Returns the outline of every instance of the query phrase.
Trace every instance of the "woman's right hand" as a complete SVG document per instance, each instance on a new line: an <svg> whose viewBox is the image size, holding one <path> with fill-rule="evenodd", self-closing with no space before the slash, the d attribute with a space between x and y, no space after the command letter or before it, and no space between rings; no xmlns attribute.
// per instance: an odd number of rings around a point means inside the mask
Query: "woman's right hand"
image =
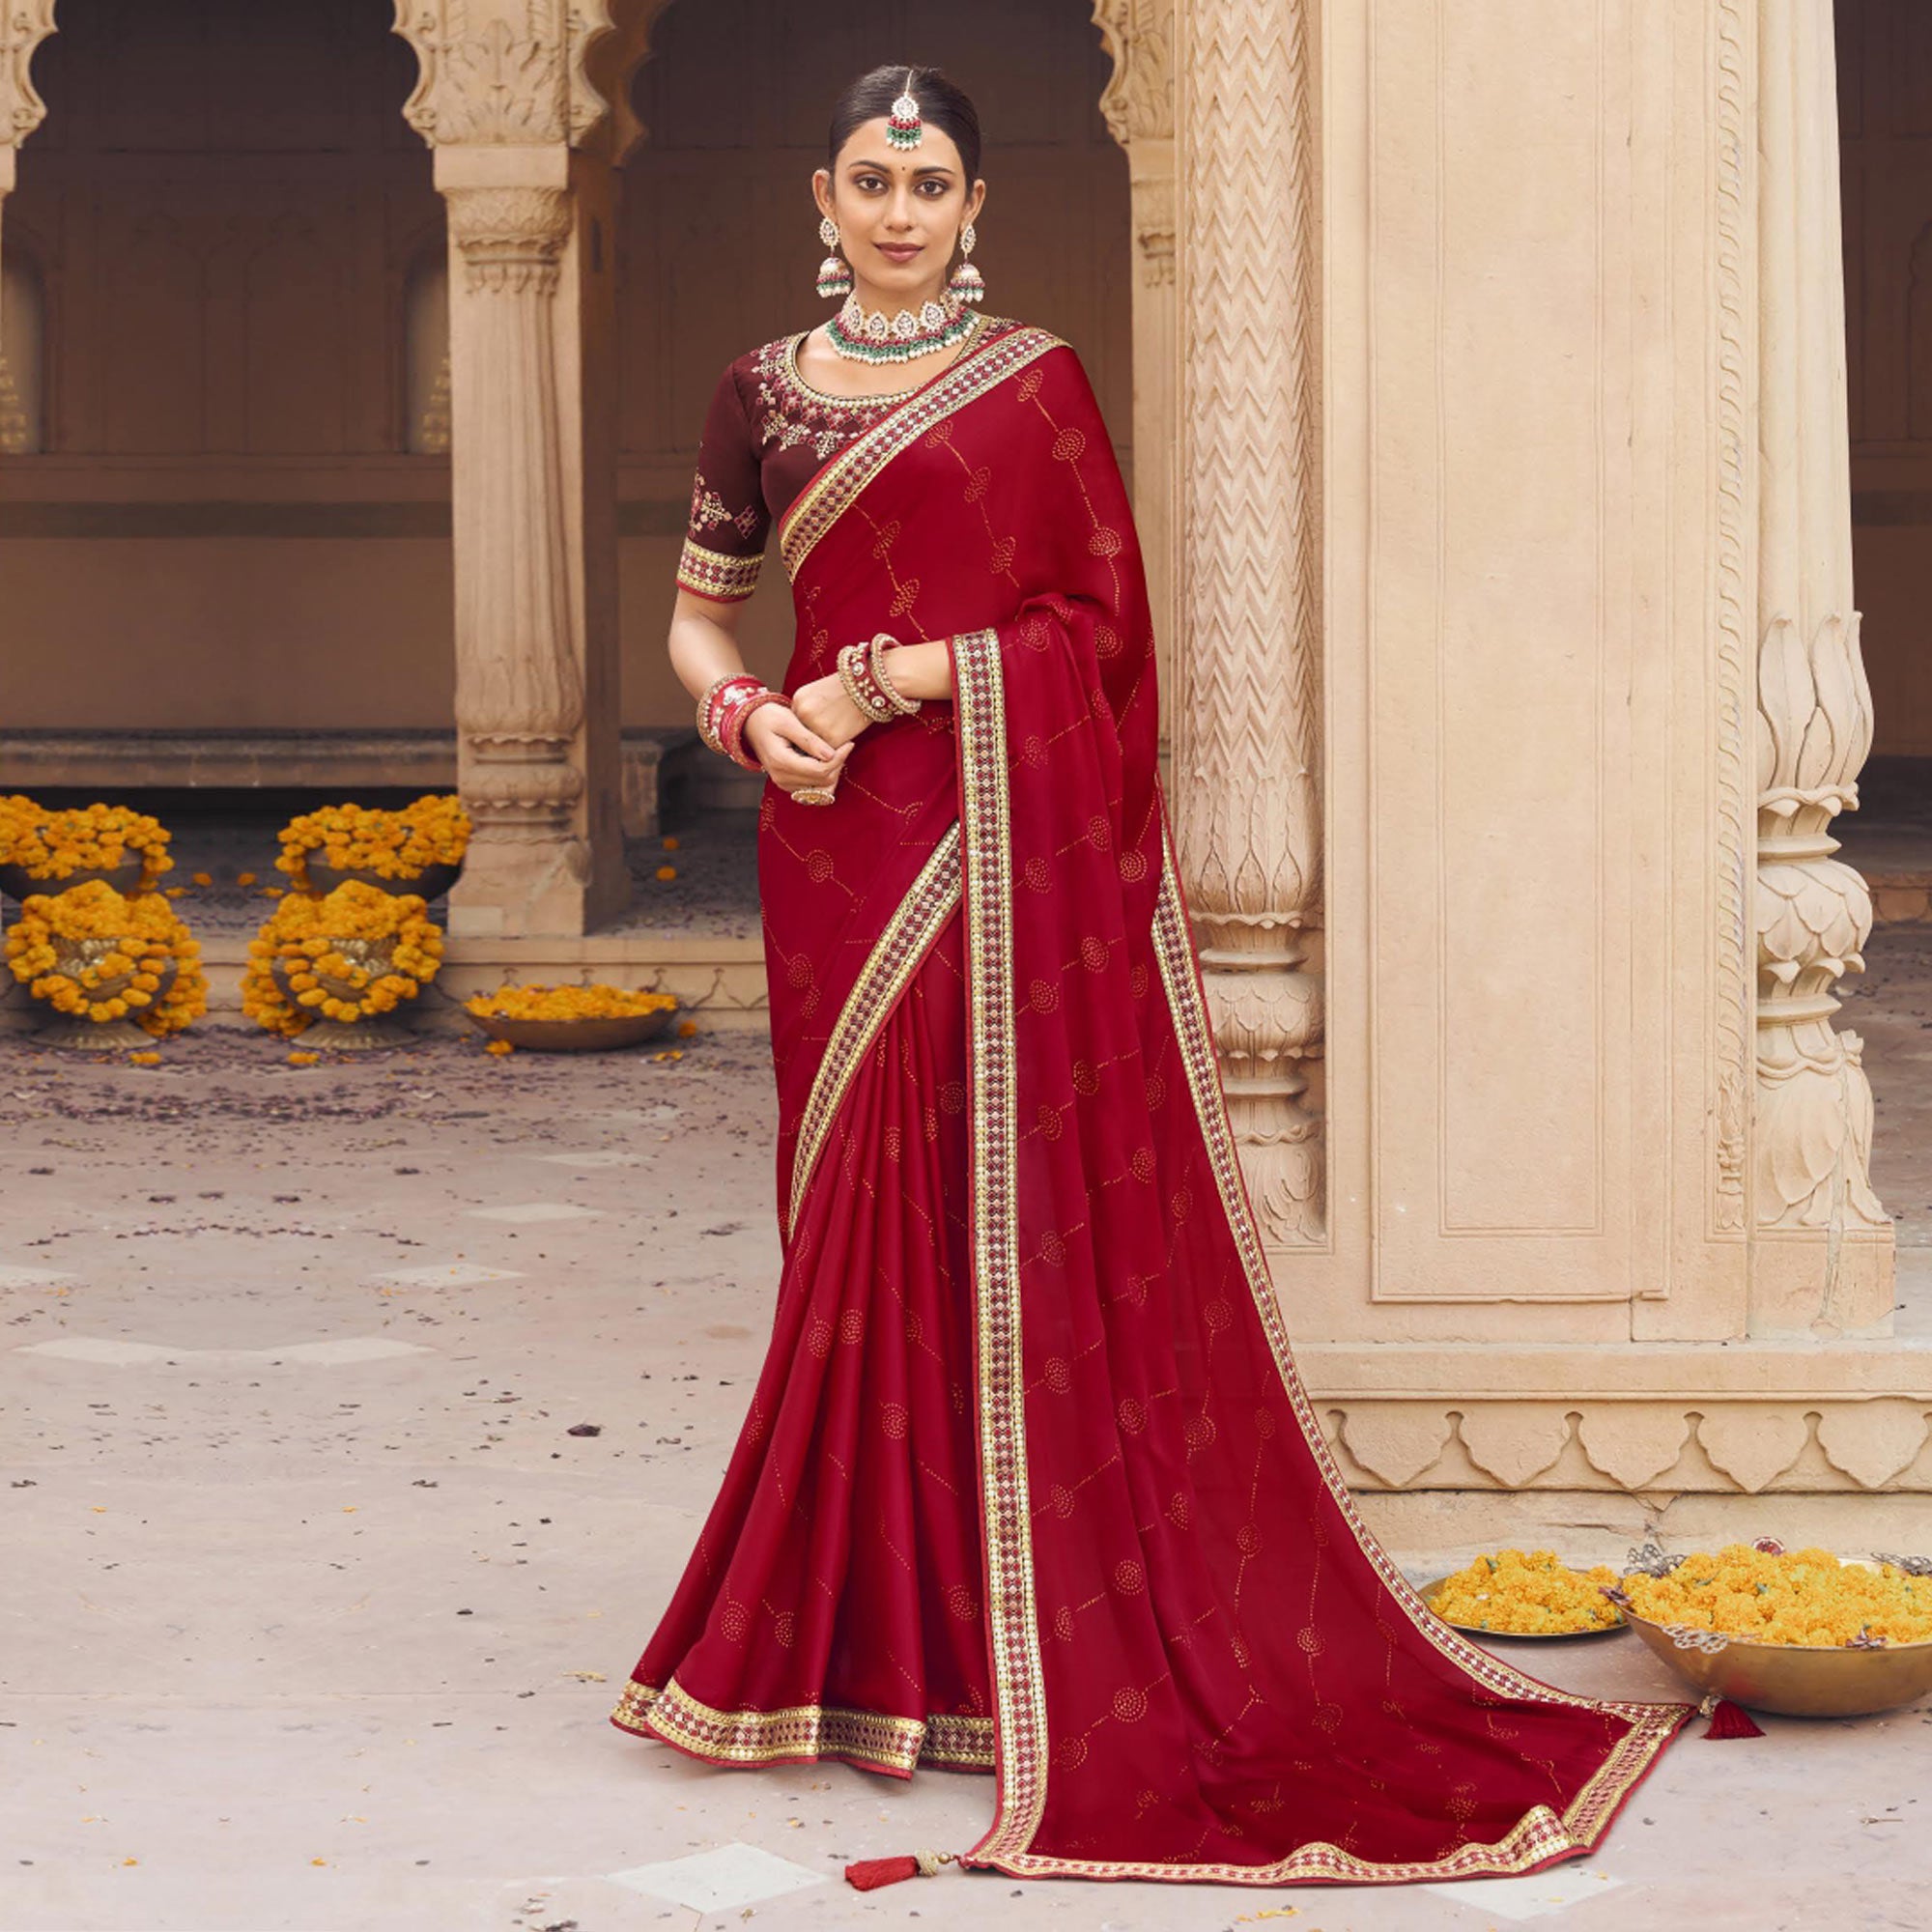
<svg viewBox="0 0 1932 1932"><path fill-rule="evenodd" d="M857 739L836 748L803 723L788 705L765 702L744 720L744 742L775 783L788 793L810 787L834 786Z"/></svg>

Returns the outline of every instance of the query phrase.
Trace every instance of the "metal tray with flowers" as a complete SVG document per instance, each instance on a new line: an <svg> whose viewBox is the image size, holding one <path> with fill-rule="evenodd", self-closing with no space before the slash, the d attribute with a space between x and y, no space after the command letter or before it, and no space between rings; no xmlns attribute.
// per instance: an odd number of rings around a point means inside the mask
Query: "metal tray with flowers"
<svg viewBox="0 0 1932 1932"><path fill-rule="evenodd" d="M1849 1717L1899 1708L1932 1691L1932 1640L1899 1645L1861 1635L1837 1647L1768 1642L1690 1626L1660 1623L1637 1614L1621 1589L1605 1589L1632 1628L1668 1668L1702 1694L1719 1696L1754 1710L1790 1716ZM1839 1562L1872 1570L1888 1563L1914 1576L1932 1576L1932 1558L1877 1553L1869 1557L1839 1555ZM1625 1572L1666 1576L1686 1559L1667 1556L1654 1543L1631 1553ZM1782 1554L1782 1545L1764 1537L1752 1546L1768 1554Z"/></svg>

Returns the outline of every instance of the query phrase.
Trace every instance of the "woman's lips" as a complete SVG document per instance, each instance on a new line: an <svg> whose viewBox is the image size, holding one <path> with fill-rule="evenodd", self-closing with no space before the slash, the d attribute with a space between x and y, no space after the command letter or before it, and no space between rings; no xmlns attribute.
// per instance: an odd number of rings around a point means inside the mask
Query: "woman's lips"
<svg viewBox="0 0 1932 1932"><path fill-rule="evenodd" d="M879 252L891 259L899 262L909 261L923 251L923 244L875 244Z"/></svg>

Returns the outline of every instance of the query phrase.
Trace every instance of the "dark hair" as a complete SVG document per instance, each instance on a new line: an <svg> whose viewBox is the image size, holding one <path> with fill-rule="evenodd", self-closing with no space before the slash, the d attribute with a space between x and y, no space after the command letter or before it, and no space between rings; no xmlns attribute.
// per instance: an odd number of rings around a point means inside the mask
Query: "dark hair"
<svg viewBox="0 0 1932 1932"><path fill-rule="evenodd" d="M958 148L968 186L979 175L982 138L977 109L964 92L936 68L902 64L876 68L850 83L840 94L834 107L829 135L829 163L835 167L839 152L860 125L890 116L893 101L906 87L909 72L912 92L919 102L922 120L942 129Z"/></svg>

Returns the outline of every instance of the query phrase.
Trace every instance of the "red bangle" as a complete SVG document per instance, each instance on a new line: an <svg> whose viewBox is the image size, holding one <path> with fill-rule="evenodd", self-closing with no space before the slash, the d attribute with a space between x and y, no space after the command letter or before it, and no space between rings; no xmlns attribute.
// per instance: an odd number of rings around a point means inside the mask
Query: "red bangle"
<svg viewBox="0 0 1932 1932"><path fill-rule="evenodd" d="M744 769L762 773L763 767L759 761L743 748L743 725L752 713L765 703L780 703L789 707L790 699L783 693L762 688L742 697L725 713L720 731L722 747L727 756Z"/></svg>

